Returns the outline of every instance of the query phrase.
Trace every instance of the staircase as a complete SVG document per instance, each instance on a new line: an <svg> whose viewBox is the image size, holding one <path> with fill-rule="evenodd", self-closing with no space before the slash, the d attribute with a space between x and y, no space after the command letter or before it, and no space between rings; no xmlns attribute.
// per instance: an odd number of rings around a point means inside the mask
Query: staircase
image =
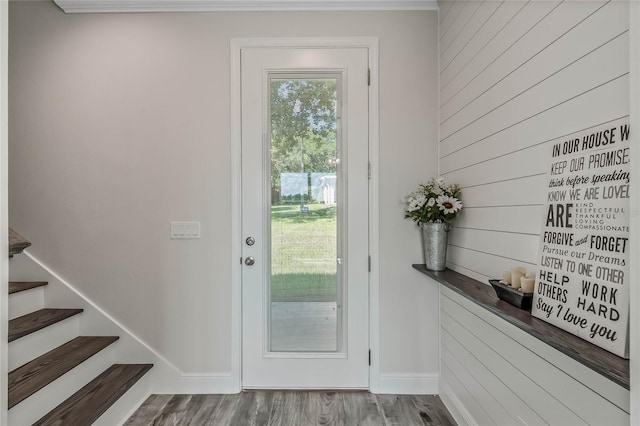
<svg viewBox="0 0 640 426"><path fill-rule="evenodd" d="M48 283L43 281L9 282L9 371L8 390L9 426L45 425L69 425L78 426L96 424L114 425L114 418L119 418L136 407L113 407L151 368L153 364L115 364L119 336L78 336L84 309L44 307L44 296ZM19 254L31 244L10 228L9 233L9 257ZM109 410L116 411L120 411L109 418L104 414Z"/></svg>

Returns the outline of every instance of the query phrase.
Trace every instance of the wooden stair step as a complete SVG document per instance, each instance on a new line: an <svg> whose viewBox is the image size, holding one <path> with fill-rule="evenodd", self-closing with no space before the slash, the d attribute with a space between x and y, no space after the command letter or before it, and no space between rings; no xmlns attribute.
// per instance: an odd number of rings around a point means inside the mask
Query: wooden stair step
<svg viewBox="0 0 640 426"><path fill-rule="evenodd" d="M45 308L16 318L9 321L9 337L8 341L10 342L51 325L68 318L83 312L83 309L57 309Z"/></svg>
<svg viewBox="0 0 640 426"><path fill-rule="evenodd" d="M12 294L39 287L44 286L49 283L45 281L38 281L36 282L9 282L9 294Z"/></svg>
<svg viewBox="0 0 640 426"><path fill-rule="evenodd" d="M88 384L36 422L33 426L54 426L70 425L79 426L90 425L97 419L149 370L154 365L150 364L114 364Z"/></svg>
<svg viewBox="0 0 640 426"><path fill-rule="evenodd" d="M81 336L70 341L17 368L9 373L8 388L8 404L10 408L19 403L94 355L117 340L118 336L99 336L93 337Z"/></svg>
<svg viewBox="0 0 640 426"><path fill-rule="evenodd" d="M15 254L20 254L25 249L31 245L31 243L15 231L9 227L9 256L11 257Z"/></svg>

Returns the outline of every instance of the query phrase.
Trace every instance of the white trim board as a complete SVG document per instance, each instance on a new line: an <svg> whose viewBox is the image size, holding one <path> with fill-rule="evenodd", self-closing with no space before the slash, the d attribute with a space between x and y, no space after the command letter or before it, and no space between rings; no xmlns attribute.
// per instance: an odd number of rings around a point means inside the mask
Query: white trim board
<svg viewBox="0 0 640 426"><path fill-rule="evenodd" d="M442 401L458 425L462 426L469 425L476 425L478 424L462 402L449 387L446 383L441 382L439 395Z"/></svg>
<svg viewBox="0 0 640 426"><path fill-rule="evenodd" d="M204 12L227 11L358 11L431 10L438 10L437 1L433 0L53 0L65 13L125 13L148 12Z"/></svg>
<svg viewBox="0 0 640 426"><path fill-rule="evenodd" d="M232 183L231 190L232 221L231 225L232 241L232 304L231 381L237 386L230 391L239 393L242 388L241 375L241 358L242 354L241 337L242 330L241 326L242 314L241 282L242 274L241 264L237 261L242 255L241 204L241 114L240 68L241 49L246 48L270 48L274 47L295 48L367 48L369 52L369 66L371 73L369 96L369 158L371 165L369 208L369 248L372 264L369 279L369 325L371 358L369 390L373 393L380 393L379 294L379 114L379 41L377 37L338 37L306 38L239 38L230 40L230 118Z"/></svg>
<svg viewBox="0 0 640 426"><path fill-rule="evenodd" d="M381 374L379 378L379 393L384 394L408 394L435 395L439 393L439 376L436 374L417 374Z"/></svg>
<svg viewBox="0 0 640 426"><path fill-rule="evenodd" d="M182 373L180 381L180 389L179 393L188 394L227 394L238 393L237 384L232 373Z"/></svg>

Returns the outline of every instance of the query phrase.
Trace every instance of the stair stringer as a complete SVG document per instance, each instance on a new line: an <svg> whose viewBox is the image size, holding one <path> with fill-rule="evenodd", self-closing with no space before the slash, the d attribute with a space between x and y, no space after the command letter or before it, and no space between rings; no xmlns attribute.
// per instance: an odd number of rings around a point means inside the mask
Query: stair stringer
<svg viewBox="0 0 640 426"><path fill-rule="evenodd" d="M180 393L182 374L179 369L154 349L76 288L66 281L32 254L26 251L20 256L16 256L11 260L10 276L13 281L48 281L45 291L44 302L46 306L71 307L84 309L79 328L79 335L88 335L103 336L114 335L119 336L115 357L116 363L150 363L155 366L146 374L143 383L149 383L144 391L137 391L137 395L143 395L138 404L132 407L128 415L132 413L149 395L159 393ZM122 424L128 417L121 419L113 419L114 423Z"/></svg>

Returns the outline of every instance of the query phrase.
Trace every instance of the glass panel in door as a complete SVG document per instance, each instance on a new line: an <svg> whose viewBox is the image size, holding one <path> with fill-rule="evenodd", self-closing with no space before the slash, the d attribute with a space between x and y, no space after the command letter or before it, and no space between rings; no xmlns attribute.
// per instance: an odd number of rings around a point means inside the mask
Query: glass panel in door
<svg viewBox="0 0 640 426"><path fill-rule="evenodd" d="M340 219L339 191L341 178L339 155L340 142L339 121L339 78L335 75L305 75L291 76L276 74L269 77L270 91L270 204L269 219L270 230L269 331L269 352L341 352L342 327L341 302L342 297Z"/></svg>

